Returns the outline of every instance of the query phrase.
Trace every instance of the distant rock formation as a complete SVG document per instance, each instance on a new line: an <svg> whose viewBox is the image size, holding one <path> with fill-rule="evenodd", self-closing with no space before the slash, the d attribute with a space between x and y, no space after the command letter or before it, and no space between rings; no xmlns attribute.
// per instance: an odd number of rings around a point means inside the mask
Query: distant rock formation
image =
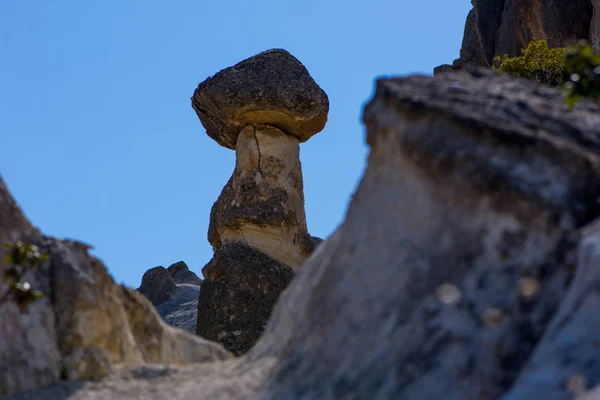
<svg viewBox="0 0 600 400"><path fill-rule="evenodd" d="M221 71L198 86L192 98L192 105L208 135L221 145L236 151L236 164L233 174L211 210L208 238L216 255L202 270L205 278L198 305L197 334L223 344L235 354L241 354L249 349L260 336L280 292L287 286L293 275L293 270L307 259L317 242L308 234L304 206L303 180L299 154L299 145L323 129L326 122L329 105L327 96L313 80L304 66L286 50L274 49L259 54Z"/></svg>
<svg viewBox="0 0 600 400"><path fill-rule="evenodd" d="M202 281L194 272L189 270L188 266L182 261L170 265L167 269L161 266L156 267L149 270L143 276L141 285L137 290L146 296L156 308L159 314L169 325L184 329L189 332L195 334L196 330L197 313L198 307L197 305Z"/></svg>
<svg viewBox="0 0 600 400"><path fill-rule="evenodd" d="M135 369L116 373L99 382L62 385L15 399L71 399L75 400L150 399L339 399L503 399L591 399L600 394L600 354L597 350L600 295L600 105L582 99L572 113L566 110L560 91L483 69L473 72L377 80L375 94L363 112L370 152L366 170L339 228L304 264L279 299L262 338L245 356L234 360L181 368ZM229 258L247 257L243 243L220 246ZM28 357L45 355L45 347L30 346Z"/></svg>
<svg viewBox="0 0 600 400"><path fill-rule="evenodd" d="M89 246L79 242L46 237L31 225L12 198L0 177L0 244L18 240L37 245L50 256L41 268L31 271L27 276L28 282L45 294L44 298L30 306L28 312L22 313L13 302L0 303L0 396L54 384L61 379L95 379L106 375L118 365L132 367L150 363L186 364L190 362L203 362L227 359L231 356L220 346L166 325L145 298L134 290L115 284L102 263L88 254ZM0 271L4 270L5 249L0 245ZM6 290L5 284L0 281L0 294ZM156 292L162 296L163 289Z"/></svg>
<svg viewBox="0 0 600 400"><path fill-rule="evenodd" d="M600 53L600 22L599 11L600 3L596 0L557 0L553 1L533 0L472 0L473 8L470 12L466 21L460 57L452 66L446 65L435 68L435 74L450 69L457 69L467 66L491 66L496 55L507 54L512 57L518 56L532 39L546 39L551 47L563 47L571 45L582 39L590 41L596 51Z"/></svg>

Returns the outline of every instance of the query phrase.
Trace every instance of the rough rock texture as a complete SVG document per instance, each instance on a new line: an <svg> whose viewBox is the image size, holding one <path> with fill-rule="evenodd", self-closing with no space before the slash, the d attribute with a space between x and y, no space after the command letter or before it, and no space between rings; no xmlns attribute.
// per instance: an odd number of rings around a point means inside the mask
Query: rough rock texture
<svg viewBox="0 0 600 400"><path fill-rule="evenodd" d="M154 304L159 304L169 299L174 293L177 288L177 286L168 270L161 266L158 266L145 272L142 278L141 286L137 289Z"/></svg>
<svg viewBox="0 0 600 400"><path fill-rule="evenodd" d="M597 312L599 299L597 266L600 255L600 221L590 224L600 212L596 199L600 193L600 108L583 100L572 113L566 112L559 92L525 81L481 71L476 73L378 80L376 91L364 114L370 152L368 166L349 207L345 221L327 241L321 243L280 298L262 339L240 360L188 368L123 371L95 384L63 385L36 395L51 400L70 392L72 400L189 398L202 399L476 399L568 399L600 384L600 354L597 350Z"/></svg>
<svg viewBox="0 0 600 400"><path fill-rule="evenodd" d="M236 355L240 355L248 351L256 342L262 334L270 316L274 305L280 294L290 282L294 272L265 255L239 243L232 243L219 247L210 263L203 269L206 279L203 285L198 303L198 321L196 333L204 338L221 343L227 349Z"/></svg>
<svg viewBox="0 0 600 400"><path fill-rule="evenodd" d="M473 8L467 17L460 56L460 65L491 66L494 56L505 54L517 57L532 39L546 39L551 47L564 47L572 44L581 39L589 40L598 47L600 35L597 0L557 0L553 1L533 0L472 0Z"/></svg>
<svg viewBox="0 0 600 400"><path fill-rule="evenodd" d="M242 243L267 255L282 264L290 268L300 265L308 256L312 250L311 238L307 231L304 201L302 172L299 156L299 144L297 139L273 127L265 125L244 127L238 138L236 150L236 164L234 172L211 211L208 239L215 250L226 243Z"/></svg>
<svg viewBox="0 0 600 400"><path fill-rule="evenodd" d="M142 285L138 290L148 298L156 308L160 316L171 326L184 329L189 332L195 334L196 330L196 316L198 307L197 304L202 281L194 272L189 270L188 266L182 261L170 265L167 269L162 267L158 267L148 270L144 275L142 279Z"/></svg>
<svg viewBox="0 0 600 400"><path fill-rule="evenodd" d="M327 96L313 80L304 66L285 50L274 49L259 54L220 72L200 84L194 93L192 105L210 137L223 146L236 150L236 163L235 170L211 210L208 237L215 253L214 258L202 270L205 279L198 303L198 321L196 331L199 335L221 343L238 356L252 347L261 334L279 295L293 277L293 270L306 260L319 242L308 234L304 206L303 180L298 145L322 130L326 122L329 105Z"/></svg>
<svg viewBox="0 0 600 400"><path fill-rule="evenodd" d="M588 389L600 384L600 358L598 350L598 332L593 327L600 326L600 269L600 219L582 231L582 238L579 245L577 269L570 287L546 332L513 388L503 399L510 400L515 399L538 398L549 399L570 397L568 381L574 383L578 381L582 384L576 389ZM597 391L595 399L600 398L600 387Z"/></svg>
<svg viewBox="0 0 600 400"><path fill-rule="evenodd" d="M52 384L61 378L88 379L101 377L110 372L114 365L137 366L148 362L181 364L227 359L230 355L219 346L164 324L149 302L141 295L130 289L116 285L100 261L87 253L89 246L78 242L45 237L30 225L12 199L3 181L0 178L0 238L4 243L20 239L37 245L50 256L43 266L27 275L25 279L47 296L31 306L28 312L21 314L13 302L0 303L0 396ZM6 267L0 262L0 272ZM0 293L7 289L0 285Z"/></svg>
<svg viewBox="0 0 600 400"><path fill-rule="evenodd" d="M234 149L240 132L246 125L258 123L271 125L297 137L299 141L303 142L322 130L326 123L329 104L327 95L314 81L304 66L287 51L280 49L273 49L258 54L220 72L200 84L192 96L192 105L206 130L208 135L224 147Z"/></svg>
<svg viewBox="0 0 600 400"><path fill-rule="evenodd" d="M566 112L559 92L484 71L474 74L446 74L436 78L422 77L378 81L376 93L363 114L371 151L367 169L349 208L346 220L299 271L275 309L265 336L251 352L251 358L279 351L276 366L268 378L266 398L341 398L466 399L497 398L511 388L536 349L554 316L572 278L578 229L597 216L600 178L600 121L598 106L583 102L574 113ZM570 349L555 348L563 358L570 354ZM599 376L587 381L594 385Z"/></svg>

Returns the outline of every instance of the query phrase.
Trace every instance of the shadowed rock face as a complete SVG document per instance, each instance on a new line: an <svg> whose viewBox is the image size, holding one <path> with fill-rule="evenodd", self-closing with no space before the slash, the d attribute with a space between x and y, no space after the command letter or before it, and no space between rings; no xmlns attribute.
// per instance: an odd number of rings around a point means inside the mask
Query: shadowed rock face
<svg viewBox="0 0 600 400"><path fill-rule="evenodd" d="M258 54L220 72L200 84L192 96L192 104L208 135L224 147L235 149L238 135L245 126L252 124L267 124L278 128L290 135L296 136L300 142L304 142L323 129L327 120L329 104L327 95L314 81L304 66L294 57L283 49L273 49Z"/></svg>
<svg viewBox="0 0 600 400"><path fill-rule="evenodd" d="M596 0L558 0L554 1L530 0L475 0L471 11L467 17L460 56L460 65L491 66L496 55L508 54L510 56L520 55L521 51L532 39L546 39L551 47L563 47L571 45L581 39L589 40L598 48L599 35Z"/></svg>
<svg viewBox="0 0 600 400"><path fill-rule="evenodd" d="M207 339L221 343L235 355L240 355L248 351L256 342L262 334L277 298L293 278L293 272L273 259L242 244L234 243L220 246L211 262L202 270L206 277L200 294L198 314L197 334Z"/></svg>

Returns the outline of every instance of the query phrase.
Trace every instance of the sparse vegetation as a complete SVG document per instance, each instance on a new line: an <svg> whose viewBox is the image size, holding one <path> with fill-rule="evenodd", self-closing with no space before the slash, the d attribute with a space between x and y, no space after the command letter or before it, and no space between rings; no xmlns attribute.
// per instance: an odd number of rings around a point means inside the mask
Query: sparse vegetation
<svg viewBox="0 0 600 400"><path fill-rule="evenodd" d="M600 56L594 53L592 47L584 41L567 49L565 57L566 59L565 65L566 73L569 78L564 86L566 93L566 101L569 108L573 108L580 97L586 97L598 100L600 97Z"/></svg>
<svg viewBox="0 0 600 400"><path fill-rule="evenodd" d="M38 267L48 258L48 254L42 254L37 246L17 241L17 242L4 244L7 251L4 261L6 265L6 268L3 275L3 279L7 286L6 292L0 296L0 305L6 301L11 300L16 302L22 312L27 311L29 305L43 297L43 293L33 288L30 283L22 281L27 272L34 268Z"/></svg>
<svg viewBox="0 0 600 400"><path fill-rule="evenodd" d="M548 44L546 40L532 40L526 48L522 50L522 56L510 57L505 54L501 56L496 56L494 60L495 64L493 68L498 71L505 72L512 75L528 79L544 85L553 86L558 86L566 81L566 65L565 50L562 48L549 48Z"/></svg>
<svg viewBox="0 0 600 400"><path fill-rule="evenodd" d="M561 86L565 94L565 102L571 110L582 96L598 100L600 96L600 56L595 54L590 44L583 41L576 45L566 49L560 48L549 48L547 40L532 40L527 48L522 50L522 56L510 57L506 54L495 58L493 69L499 71L534 81L538 83L554 87Z"/></svg>

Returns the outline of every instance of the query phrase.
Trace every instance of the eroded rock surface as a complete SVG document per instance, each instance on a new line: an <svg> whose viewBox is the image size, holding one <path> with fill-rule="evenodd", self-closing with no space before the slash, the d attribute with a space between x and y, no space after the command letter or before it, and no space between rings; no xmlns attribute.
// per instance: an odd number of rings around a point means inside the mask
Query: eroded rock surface
<svg viewBox="0 0 600 400"><path fill-rule="evenodd" d="M306 259L312 250L312 242L307 230L304 206L303 181L299 153L299 143L297 139L273 127L265 125L244 127L238 138L236 149L236 164L234 173L211 210L208 239L215 250L226 243L242 243L265 254L289 268L297 267Z"/></svg>
<svg viewBox="0 0 600 400"><path fill-rule="evenodd" d="M116 285L101 262L88 254L89 246L79 242L45 237L27 221L10 195L3 181L0 178L0 239L5 242L20 240L37 245L50 256L41 268L31 271L25 279L45 294L45 298L31 306L27 312L21 313L13 302L0 303L0 395L7 395L20 391L50 385L62 378L77 379L90 379L102 377L111 371L115 365L135 366L151 363L182 364L227 359L230 355L220 346L166 325L144 297L131 289ZM1 257L0 271L6 268ZM7 289L1 284L0 293Z"/></svg>
<svg viewBox="0 0 600 400"><path fill-rule="evenodd" d="M222 145L236 150L236 163L234 171L211 210L208 238L216 255L203 270L205 279L198 304L198 320L196 332L200 335L223 344L237 355L248 350L260 336L279 295L291 279L294 270L306 260L318 243L308 234L304 204L303 181L299 154L300 144L324 128L329 106L327 96L313 80L304 66L286 51L274 49L259 54L220 72L199 85L192 98L192 105L210 137ZM248 254L247 260L237 254Z"/></svg>

